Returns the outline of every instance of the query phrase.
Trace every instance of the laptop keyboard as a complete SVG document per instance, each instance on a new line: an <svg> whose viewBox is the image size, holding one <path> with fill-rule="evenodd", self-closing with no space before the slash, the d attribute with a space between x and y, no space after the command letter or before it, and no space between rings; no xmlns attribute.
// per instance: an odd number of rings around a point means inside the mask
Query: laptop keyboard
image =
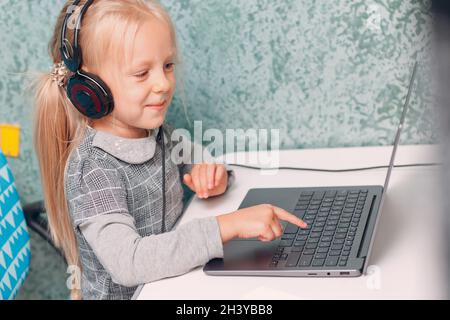
<svg viewBox="0 0 450 320"><path fill-rule="evenodd" d="M279 245L271 261L271 267L276 267L285 262L284 267L342 267L346 266L367 197L368 190L338 190L302 192L293 213L308 224L307 229L302 229L290 223L286 226Z"/></svg>

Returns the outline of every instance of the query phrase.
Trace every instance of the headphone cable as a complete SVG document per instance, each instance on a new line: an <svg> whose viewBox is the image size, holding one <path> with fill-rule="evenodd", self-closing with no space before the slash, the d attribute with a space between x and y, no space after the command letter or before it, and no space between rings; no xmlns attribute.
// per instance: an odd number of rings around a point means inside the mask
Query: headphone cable
<svg viewBox="0 0 450 320"><path fill-rule="evenodd" d="M389 166L376 166L356 168L346 169L324 169L312 168L290 167L266 168L246 165L238 164L226 164L230 166L241 167L250 169L263 170L292 170L305 171L322 172L335 173L348 172L363 171L381 169L389 168ZM443 163L415 163L417 164L395 165L394 164L394 168L417 167L437 166L441 166Z"/></svg>

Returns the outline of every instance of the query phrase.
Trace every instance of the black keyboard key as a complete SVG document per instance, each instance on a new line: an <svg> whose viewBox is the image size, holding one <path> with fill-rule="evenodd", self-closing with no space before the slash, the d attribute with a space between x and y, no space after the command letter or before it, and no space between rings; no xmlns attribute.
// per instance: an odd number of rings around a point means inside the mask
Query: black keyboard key
<svg viewBox="0 0 450 320"><path fill-rule="evenodd" d="M300 252L291 252L285 266L288 267L296 267L299 259L300 257Z"/></svg>
<svg viewBox="0 0 450 320"><path fill-rule="evenodd" d="M326 242L331 242L332 240L332 236L323 236L321 240L321 241Z"/></svg>
<svg viewBox="0 0 450 320"><path fill-rule="evenodd" d="M340 251L343 247L343 245L341 244L333 244L331 248L333 250L338 250Z"/></svg>
<svg viewBox="0 0 450 320"><path fill-rule="evenodd" d="M313 191L304 191L301 193L301 197L307 196L310 197L313 195Z"/></svg>
<svg viewBox="0 0 450 320"><path fill-rule="evenodd" d="M325 197L335 197L337 192L335 191L337 190L330 190L326 192Z"/></svg>
<svg viewBox="0 0 450 320"><path fill-rule="evenodd" d="M302 255L298 263L298 266L301 267L305 267L310 266L311 262L313 258L313 255Z"/></svg>
<svg viewBox="0 0 450 320"><path fill-rule="evenodd" d="M329 254L329 256L339 256L340 254L340 250L331 250Z"/></svg>
<svg viewBox="0 0 450 320"><path fill-rule="evenodd" d="M323 235L326 236L333 236L334 234L334 232L332 231L327 231L323 232Z"/></svg>
<svg viewBox="0 0 450 320"><path fill-rule="evenodd" d="M294 239L296 235L294 234L286 234L286 233L282 235L282 240L289 240Z"/></svg>
<svg viewBox="0 0 450 320"><path fill-rule="evenodd" d="M314 266L323 266L323 265L325 261L325 259L315 259L312 264Z"/></svg>
<svg viewBox="0 0 450 320"><path fill-rule="evenodd" d="M327 266L336 266L338 262L338 256L331 256L327 258L325 264Z"/></svg>
<svg viewBox="0 0 450 320"><path fill-rule="evenodd" d="M293 243L293 239L291 240L281 240L279 246L286 247L291 247Z"/></svg>
<svg viewBox="0 0 450 320"><path fill-rule="evenodd" d="M305 240L309 237L306 235L297 235L297 238L295 239L300 240Z"/></svg>
<svg viewBox="0 0 450 320"><path fill-rule="evenodd" d="M306 242L305 240L297 240L296 242L295 240L294 246L297 247L303 246L307 243Z"/></svg>
<svg viewBox="0 0 450 320"><path fill-rule="evenodd" d="M281 261L285 261L288 257L288 254L284 253L285 254L282 254L279 260Z"/></svg>
<svg viewBox="0 0 450 320"><path fill-rule="evenodd" d="M317 243L308 243L305 248L308 249L316 249L317 247Z"/></svg>
<svg viewBox="0 0 450 320"><path fill-rule="evenodd" d="M318 243L319 242L319 238L309 238L308 241L308 243Z"/></svg>
<svg viewBox="0 0 450 320"><path fill-rule="evenodd" d="M326 253L319 253L319 252L313 257L316 259L324 259L328 256L327 255Z"/></svg>
<svg viewBox="0 0 450 320"><path fill-rule="evenodd" d="M325 193L322 191L316 191L313 196L312 199L321 199L319 200L323 199Z"/></svg>
<svg viewBox="0 0 450 320"><path fill-rule="evenodd" d="M303 252L301 251L305 248L302 246L295 246L291 248L291 252Z"/></svg>
<svg viewBox="0 0 450 320"><path fill-rule="evenodd" d="M317 253L326 253L328 252L328 248L327 247L323 247L321 248L320 246L317 250Z"/></svg>
<svg viewBox="0 0 450 320"><path fill-rule="evenodd" d="M331 246L331 242L321 242L319 245L319 247L322 247L323 249L323 247L327 248Z"/></svg>
<svg viewBox="0 0 450 320"><path fill-rule="evenodd" d="M306 249L303 251L303 255L314 255L315 251L314 249Z"/></svg>

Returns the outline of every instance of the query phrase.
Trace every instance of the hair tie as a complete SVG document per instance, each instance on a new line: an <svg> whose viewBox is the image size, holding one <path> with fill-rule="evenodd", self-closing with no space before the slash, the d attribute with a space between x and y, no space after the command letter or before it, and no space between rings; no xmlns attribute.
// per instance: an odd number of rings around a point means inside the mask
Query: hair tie
<svg viewBox="0 0 450 320"><path fill-rule="evenodd" d="M67 67L65 66L64 62L59 62L61 63L54 64L53 69L51 73L52 79L53 81L57 82L57 83L59 87L63 87L66 83L66 78L69 71Z"/></svg>

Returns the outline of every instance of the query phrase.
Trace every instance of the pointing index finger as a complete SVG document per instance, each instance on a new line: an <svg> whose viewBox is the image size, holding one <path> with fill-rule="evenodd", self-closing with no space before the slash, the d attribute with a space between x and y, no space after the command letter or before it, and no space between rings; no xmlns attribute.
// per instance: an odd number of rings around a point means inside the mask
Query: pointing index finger
<svg viewBox="0 0 450 320"><path fill-rule="evenodd" d="M273 210L275 214L279 219L287 221L302 228L306 228L307 226L307 224L296 216L281 208L274 206L273 205Z"/></svg>

